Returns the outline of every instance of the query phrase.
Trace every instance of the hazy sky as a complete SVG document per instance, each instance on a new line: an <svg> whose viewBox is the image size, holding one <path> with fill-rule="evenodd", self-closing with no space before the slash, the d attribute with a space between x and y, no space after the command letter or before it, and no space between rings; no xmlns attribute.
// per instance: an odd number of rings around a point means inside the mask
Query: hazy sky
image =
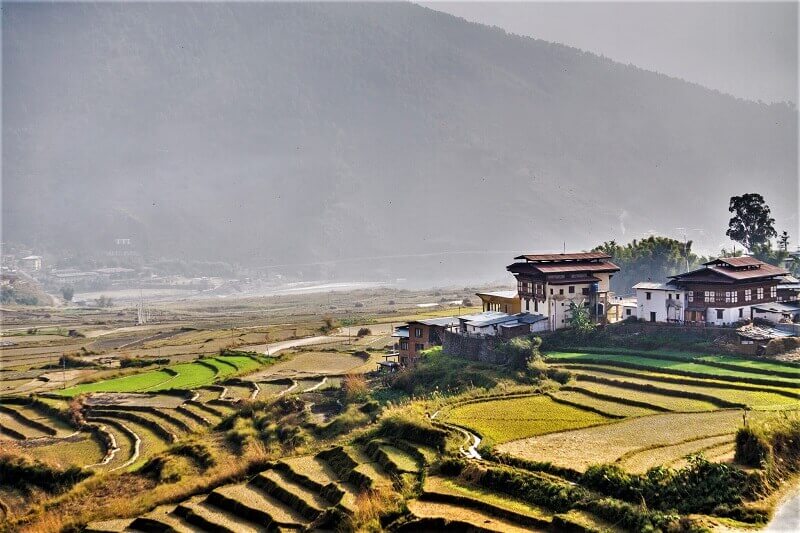
<svg viewBox="0 0 800 533"><path fill-rule="evenodd" d="M798 83L798 2L792 2L561 2L421 2L426 6L477 22L500 27L510 32L565 44L604 55L612 59L681 78L740 97L768 102L788 100L797 103Z"/></svg>

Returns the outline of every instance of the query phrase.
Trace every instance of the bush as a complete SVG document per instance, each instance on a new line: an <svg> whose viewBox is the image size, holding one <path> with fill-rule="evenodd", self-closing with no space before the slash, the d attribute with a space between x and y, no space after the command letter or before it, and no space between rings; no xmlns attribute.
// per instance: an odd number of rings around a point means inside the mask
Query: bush
<svg viewBox="0 0 800 533"><path fill-rule="evenodd" d="M372 333L370 329L366 327L361 327L358 331L357 333L357 337L360 338L366 336L373 334Z"/></svg>
<svg viewBox="0 0 800 533"><path fill-rule="evenodd" d="M344 397L346 403L359 403L367 401L369 398L369 388L365 377L361 374L347 374L342 382L342 386Z"/></svg>
<svg viewBox="0 0 800 533"><path fill-rule="evenodd" d="M529 362L534 356L534 350L531 338L527 337L516 337L496 347L496 350L504 355L508 365L511 369L518 370L526 369Z"/></svg>
<svg viewBox="0 0 800 533"><path fill-rule="evenodd" d="M170 359L168 358L147 359L143 358L136 358L128 356L120 358L120 368L140 368L155 365L165 365L170 363Z"/></svg>
<svg viewBox="0 0 800 533"><path fill-rule="evenodd" d="M474 304L472 302L469 298L464 298L462 301L461 305L465 307L470 307Z"/></svg>

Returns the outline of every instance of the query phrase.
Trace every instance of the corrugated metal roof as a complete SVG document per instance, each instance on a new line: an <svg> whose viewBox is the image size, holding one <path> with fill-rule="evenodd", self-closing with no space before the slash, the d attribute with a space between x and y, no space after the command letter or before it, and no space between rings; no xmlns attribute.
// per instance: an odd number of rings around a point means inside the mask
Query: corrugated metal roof
<svg viewBox="0 0 800 533"><path fill-rule="evenodd" d="M475 294L478 296L485 296L501 298L512 299L518 299L518 294L516 290L508 290L506 291L497 291L479 292Z"/></svg>
<svg viewBox="0 0 800 533"><path fill-rule="evenodd" d="M545 254L524 254L516 257L513 259L525 259L529 261L564 261L585 260L608 259L612 257L606 253L598 252L582 252L578 253L567 253Z"/></svg>
<svg viewBox="0 0 800 533"><path fill-rule="evenodd" d="M795 313L800 312L800 304L796 304L777 302L769 302L771 303L757 304L752 306L753 309L765 311L769 312L782 313Z"/></svg>
<svg viewBox="0 0 800 533"><path fill-rule="evenodd" d="M452 325L458 324L460 320L456 317L444 317L440 318L436 318L416 320L410 323L420 323L429 326L435 326L446 327Z"/></svg>
<svg viewBox="0 0 800 533"><path fill-rule="evenodd" d="M633 286L633 289L663 290L675 291L679 289L666 283L648 282L640 282Z"/></svg>

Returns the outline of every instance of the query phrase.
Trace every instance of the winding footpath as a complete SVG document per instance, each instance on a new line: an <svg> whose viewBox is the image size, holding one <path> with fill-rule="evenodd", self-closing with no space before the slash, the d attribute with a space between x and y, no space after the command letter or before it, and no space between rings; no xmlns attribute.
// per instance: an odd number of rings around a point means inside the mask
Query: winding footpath
<svg viewBox="0 0 800 533"><path fill-rule="evenodd" d="M764 530L765 533L792 532L800 531L800 488L780 503L772 519L768 525Z"/></svg>

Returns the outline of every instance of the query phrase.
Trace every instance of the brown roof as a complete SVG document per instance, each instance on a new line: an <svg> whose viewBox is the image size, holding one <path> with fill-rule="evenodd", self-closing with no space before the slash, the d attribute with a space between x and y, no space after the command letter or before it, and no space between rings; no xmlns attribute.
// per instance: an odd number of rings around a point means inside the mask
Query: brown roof
<svg viewBox="0 0 800 533"><path fill-rule="evenodd" d="M706 267L670 277L679 281L683 280L702 281L721 281L725 282L754 280L758 279L775 277L784 275L789 272L782 268L750 258L726 258L721 266L717 261L706 263ZM740 265L732 266L728 263L728 259L749 259L750 261L741 261ZM719 279L720 276L725 279Z"/></svg>
<svg viewBox="0 0 800 533"><path fill-rule="evenodd" d="M786 275L788 271L780 267L765 263L761 263L757 268L740 269L732 268L728 266L712 266L706 267L712 270L735 280L741 280Z"/></svg>
<svg viewBox="0 0 800 533"><path fill-rule="evenodd" d="M515 257L514 260L524 259L533 262L541 262L577 261L600 260L611 259L610 255L600 252L582 252L580 253L543 254L525 254Z"/></svg>
<svg viewBox="0 0 800 533"><path fill-rule="evenodd" d="M598 262L576 262L535 264L533 263L514 263L506 268L513 273L530 273L553 274L581 272L591 273L594 272L616 272L620 270L618 266L608 261L602 261Z"/></svg>
<svg viewBox="0 0 800 533"><path fill-rule="evenodd" d="M720 258L704 263L705 265L709 265L714 264L719 262L724 263L732 267L736 267L755 266L767 264L753 257L749 256L741 256L739 257L732 257Z"/></svg>

